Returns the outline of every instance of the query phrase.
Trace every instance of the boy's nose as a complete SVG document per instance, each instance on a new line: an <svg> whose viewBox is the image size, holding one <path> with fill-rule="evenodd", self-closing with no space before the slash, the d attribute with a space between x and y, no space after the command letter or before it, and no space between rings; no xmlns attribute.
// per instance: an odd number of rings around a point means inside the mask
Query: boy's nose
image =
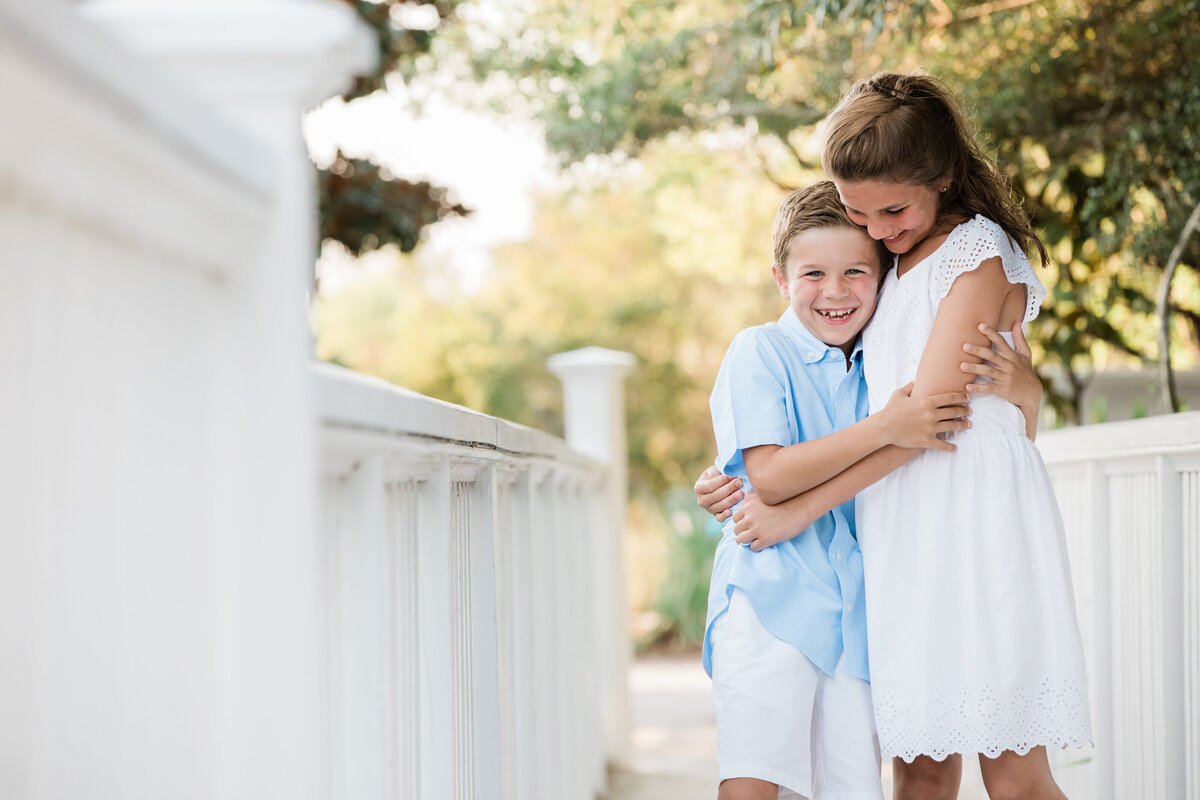
<svg viewBox="0 0 1200 800"><path fill-rule="evenodd" d="M846 281L839 278L834 278L827 282L825 289L826 296L832 298L838 298L846 296L848 294Z"/></svg>

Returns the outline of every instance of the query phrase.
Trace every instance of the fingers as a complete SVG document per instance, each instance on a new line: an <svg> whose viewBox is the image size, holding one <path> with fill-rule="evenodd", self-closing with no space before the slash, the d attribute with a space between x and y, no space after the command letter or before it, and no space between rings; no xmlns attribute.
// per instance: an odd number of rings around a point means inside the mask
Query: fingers
<svg viewBox="0 0 1200 800"><path fill-rule="evenodd" d="M963 419L951 419L939 423L936 427L937 434L957 432L970 428L971 424L969 420ZM939 438L934 440L941 441Z"/></svg>
<svg viewBox="0 0 1200 800"><path fill-rule="evenodd" d="M693 488L697 496L697 505L717 517L720 522L724 513L743 498L741 479L732 479L726 476L714 467L709 467L700 477Z"/></svg>
<svg viewBox="0 0 1200 800"><path fill-rule="evenodd" d="M992 348L970 343L964 343L963 348L964 352L988 362L997 363L1013 360L1017 355L1005 345L1004 350L993 350Z"/></svg>
<svg viewBox="0 0 1200 800"><path fill-rule="evenodd" d="M710 504L698 501L702 506L721 521L721 515L727 515L727 513L733 506L744 498L744 492L736 490L730 494L717 502ZM741 484L740 479L736 482L739 487ZM733 481L728 486L733 486Z"/></svg>
<svg viewBox="0 0 1200 800"><path fill-rule="evenodd" d="M968 402L968 398L965 392L952 392L943 394L931 396L926 399L932 402L934 406L939 408L963 405Z"/></svg>
<svg viewBox="0 0 1200 800"><path fill-rule="evenodd" d="M1023 330L1022 323L1018 322L1013 325L1012 332L1014 344L1013 347L1016 352L1023 356L1031 356L1032 354Z"/></svg>
<svg viewBox="0 0 1200 800"><path fill-rule="evenodd" d="M729 479L714 466L709 466L701 475L696 482L694 486L694 490L697 495L705 494L709 494L718 488Z"/></svg>
<svg viewBox="0 0 1200 800"><path fill-rule="evenodd" d="M1004 338L993 328L985 323L981 323L978 327L979 331L984 334L1000 353L1012 353L1012 349Z"/></svg>
<svg viewBox="0 0 1200 800"><path fill-rule="evenodd" d="M1004 371L992 364L984 363L979 363L961 362L960 369L965 372L994 379L1001 377ZM971 391L969 384L966 390Z"/></svg>

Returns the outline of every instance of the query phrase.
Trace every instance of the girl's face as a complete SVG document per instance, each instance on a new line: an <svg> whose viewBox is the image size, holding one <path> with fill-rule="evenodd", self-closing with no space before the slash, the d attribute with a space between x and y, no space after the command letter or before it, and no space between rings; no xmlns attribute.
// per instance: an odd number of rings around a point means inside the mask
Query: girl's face
<svg viewBox="0 0 1200 800"><path fill-rule="evenodd" d="M871 238L882 241L887 249L896 255L908 252L934 232L938 218L939 191L926 186L870 180L862 181L836 181L835 183L848 215L853 222L865 228Z"/></svg>

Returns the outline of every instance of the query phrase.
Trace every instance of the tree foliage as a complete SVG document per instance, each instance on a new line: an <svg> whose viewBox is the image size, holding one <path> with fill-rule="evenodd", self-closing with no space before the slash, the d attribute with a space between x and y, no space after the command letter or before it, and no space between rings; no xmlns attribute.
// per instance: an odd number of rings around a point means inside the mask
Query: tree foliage
<svg viewBox="0 0 1200 800"><path fill-rule="evenodd" d="M393 244L406 253L416 247L425 228L449 216L466 216L470 210L447 199L447 190L424 181L412 181L392 175L369 159L351 159L339 151L332 165L319 170L320 241L337 240L355 255ZM428 52L442 24L452 22L459 0L345 0L374 31L379 47L379 61L375 71L358 77L342 97L348 103L385 88L389 76L412 77L416 57ZM427 27L413 27L413 19Z"/></svg>
<svg viewBox="0 0 1200 800"><path fill-rule="evenodd" d="M505 72L541 112L549 141L566 163L615 150L636 156L650 142L682 128L701 132L742 125L758 133L761 166L780 186L794 185L817 156L811 144L817 123L853 81L881 69L929 71L945 79L970 107L1054 253L1055 262L1044 277L1053 290L1033 333L1044 363L1061 366L1069 388L1050 386L1050 400L1066 420L1078 420L1081 389L1093 364L1158 359L1152 315L1158 276L1200 192L1200 13L1197 0L1018 0L998 4L946 0L901 4L878 0L756 0L747 4L700 0L619 0L601 5L536 0L518 31L474 53L477 75ZM1192 243L1183 254L1180 287L1171 297L1181 351L1193 359L1200 344L1200 292L1195 288L1200 246Z"/></svg>
<svg viewBox="0 0 1200 800"><path fill-rule="evenodd" d="M738 329L777 318L785 307L770 276L770 225L781 195L756 172L752 156L689 141L650 146L641 172L607 184L548 194L540 201L531 240L506 246L495 252L493 268L480 291L467 294L446 279L445 267L415 258L397 259L398 268L338 294L317 299L318 355L433 396L561 434L561 387L545 368L546 357L593 344L634 353L640 364L627 383L631 486L643 497L658 497L668 486L688 485L713 455L707 398L727 344ZM407 346L418 335L421 347Z"/></svg>
<svg viewBox="0 0 1200 800"><path fill-rule="evenodd" d="M415 182L397 179L369 160L349 158L339 150L329 167L319 170L319 193L324 202L320 223L321 241L329 239L341 242L351 254L358 256L389 244L394 244L403 252L410 252L417 246L423 228L449 216L467 216L470 210L448 199L447 191L425 181Z"/></svg>

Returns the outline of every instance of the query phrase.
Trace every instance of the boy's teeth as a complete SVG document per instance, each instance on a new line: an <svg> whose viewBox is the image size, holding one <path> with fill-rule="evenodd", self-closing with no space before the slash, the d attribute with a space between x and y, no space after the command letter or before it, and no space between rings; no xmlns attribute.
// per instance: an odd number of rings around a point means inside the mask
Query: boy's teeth
<svg viewBox="0 0 1200 800"><path fill-rule="evenodd" d="M853 313L853 309L840 311L821 311L822 315L832 319L843 319Z"/></svg>

